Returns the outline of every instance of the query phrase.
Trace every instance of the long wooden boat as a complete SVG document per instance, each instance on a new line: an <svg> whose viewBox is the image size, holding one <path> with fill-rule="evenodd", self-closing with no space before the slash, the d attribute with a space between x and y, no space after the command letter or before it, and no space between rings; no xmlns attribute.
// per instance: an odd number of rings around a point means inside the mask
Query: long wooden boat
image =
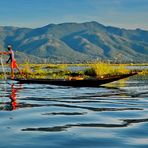
<svg viewBox="0 0 148 148"><path fill-rule="evenodd" d="M38 84L46 84L55 85L64 86L81 87L97 87L101 85L115 81L122 79L138 74L137 72L131 72L133 73L118 75L106 78L94 78L86 79L78 80L74 79L70 80L64 79L19 79L17 78L13 80L20 82L19 83L25 84L24 83L30 84L29 83L33 84L31 83Z"/></svg>

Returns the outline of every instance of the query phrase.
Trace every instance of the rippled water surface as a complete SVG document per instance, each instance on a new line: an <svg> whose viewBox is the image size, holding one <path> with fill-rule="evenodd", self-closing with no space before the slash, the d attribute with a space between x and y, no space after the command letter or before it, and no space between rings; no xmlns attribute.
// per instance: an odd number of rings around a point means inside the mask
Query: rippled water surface
<svg viewBox="0 0 148 148"><path fill-rule="evenodd" d="M104 87L92 88L77 88L34 84L30 85L26 84L19 85L14 82L10 82L0 81L0 147L5 148L20 148L24 147L31 148L45 147L56 148L64 148L68 147L73 148L83 148L114 147L112 148L123 147L144 148L148 147L148 81L147 77L138 76L134 76L126 81L122 81L116 82Z"/></svg>

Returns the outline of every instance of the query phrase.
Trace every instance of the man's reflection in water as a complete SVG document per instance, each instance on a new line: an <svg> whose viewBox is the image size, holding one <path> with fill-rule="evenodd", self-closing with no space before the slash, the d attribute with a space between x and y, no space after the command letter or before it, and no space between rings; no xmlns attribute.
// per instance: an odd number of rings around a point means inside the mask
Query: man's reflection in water
<svg viewBox="0 0 148 148"><path fill-rule="evenodd" d="M11 109L9 110L16 110L18 106L17 99L17 95L16 94L19 89L21 89L21 84L18 85L20 86L16 88L15 86L14 88L14 84L11 84L11 93L10 96L11 102L10 106L11 104Z"/></svg>

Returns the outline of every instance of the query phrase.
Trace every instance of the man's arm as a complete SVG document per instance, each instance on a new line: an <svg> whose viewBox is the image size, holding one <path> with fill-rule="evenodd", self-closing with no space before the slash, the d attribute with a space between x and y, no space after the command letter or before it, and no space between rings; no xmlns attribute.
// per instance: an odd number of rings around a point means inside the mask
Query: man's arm
<svg viewBox="0 0 148 148"><path fill-rule="evenodd" d="M10 52L0 52L0 56L2 54L10 54Z"/></svg>

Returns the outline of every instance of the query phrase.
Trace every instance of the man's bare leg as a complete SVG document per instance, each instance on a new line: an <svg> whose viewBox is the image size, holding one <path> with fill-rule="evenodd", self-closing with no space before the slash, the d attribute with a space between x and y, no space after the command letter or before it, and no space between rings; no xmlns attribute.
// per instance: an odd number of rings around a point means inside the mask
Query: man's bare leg
<svg viewBox="0 0 148 148"><path fill-rule="evenodd" d="M14 70L15 69L11 68L11 78L14 79Z"/></svg>

